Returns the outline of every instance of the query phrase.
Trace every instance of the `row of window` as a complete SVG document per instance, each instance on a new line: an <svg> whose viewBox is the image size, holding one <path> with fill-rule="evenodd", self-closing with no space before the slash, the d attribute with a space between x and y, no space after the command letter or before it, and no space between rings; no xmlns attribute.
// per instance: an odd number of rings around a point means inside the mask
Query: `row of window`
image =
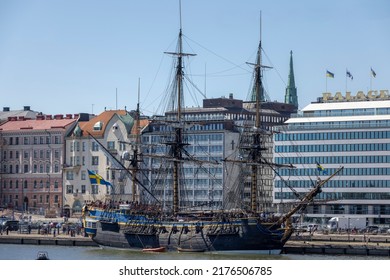
<svg viewBox="0 0 390 280"><path fill-rule="evenodd" d="M315 167L311 168L281 169L279 172L280 176L311 176L326 175L330 175L334 173L337 169L333 168L329 168L322 171L320 171ZM390 168L345 168L337 175L350 176L365 176L390 175Z"/></svg>
<svg viewBox="0 0 390 280"><path fill-rule="evenodd" d="M27 164L23 165L23 170L22 170L20 165L16 164L14 169L14 164L10 164L8 165L4 164L2 170L4 174L10 174L29 173L30 171L29 164ZM52 173L51 170L51 165L49 164L33 164L33 166L31 172L34 173ZM60 164L58 163L54 163L54 166L53 173L59 173L60 171ZM39 165L39 170L38 168Z"/></svg>
<svg viewBox="0 0 390 280"><path fill-rule="evenodd" d="M331 140L354 139L390 139L390 131L352 131L350 132L322 132L300 133L281 133L275 135L275 141L302 141L323 140Z"/></svg>
<svg viewBox="0 0 390 280"><path fill-rule="evenodd" d="M275 163L280 164L316 164L317 162L323 164L343 164L352 163L356 164L367 163L373 164L374 163L390 163L390 155L371 155L369 156L329 156L307 157L303 156L299 157L275 157Z"/></svg>
<svg viewBox="0 0 390 280"><path fill-rule="evenodd" d="M4 150L2 154L2 160L12 159L21 160L22 160L20 156L21 154L23 155L23 159L29 159L30 155L30 151L26 150L21 152L18 150ZM43 158L49 159L51 158L51 154L52 150L34 150L33 153L33 159L45 159ZM57 150L54 150L54 159L59 159L60 157L61 152L59 149L55 149Z"/></svg>
<svg viewBox="0 0 390 280"><path fill-rule="evenodd" d="M288 125L288 130L293 130L312 129L310 130L319 129L326 130L333 129L343 129L341 128L352 129L371 128L388 128L390 125L390 120L370 120L372 121L365 120L360 121L343 121L321 122L299 123L293 123Z"/></svg>
<svg viewBox="0 0 390 280"><path fill-rule="evenodd" d="M322 192L316 196L317 201L318 200L390 200L390 193L386 192L380 193L368 193L370 192L365 193L347 192L334 192L326 193ZM292 192L275 192L275 199L279 199L277 200L284 199L295 200L297 199L296 195ZM304 193L299 193L302 197L306 194Z"/></svg>
<svg viewBox="0 0 390 280"><path fill-rule="evenodd" d="M16 195L9 194L8 196L4 196L3 201L4 204L15 203L13 204L17 206L18 204L19 195L16 194ZM39 197L37 197L37 195L33 195L33 204L36 205L36 200L38 200L38 203L49 203L50 196L48 195L39 195ZM58 195L54 195L54 203L59 203L59 197ZM44 200L45 197L45 202ZM38 199L39 198L39 201Z"/></svg>
<svg viewBox="0 0 390 280"><path fill-rule="evenodd" d="M329 110L319 110L314 112L313 116L353 116L372 115L378 115L382 114L389 115L390 113L390 108L362 108L360 109L349 109Z"/></svg>
<svg viewBox="0 0 390 280"><path fill-rule="evenodd" d="M65 190L67 195L68 194L78 194L79 192L82 194L86 194L87 192L87 186L85 185L81 185L81 189L79 191L78 187L76 190L75 187L72 185L66 185ZM90 190L90 194L98 194L99 192L99 188L104 188L102 187L104 186L95 185L91 185Z"/></svg>
<svg viewBox="0 0 390 280"><path fill-rule="evenodd" d="M80 150L80 142L82 146L81 149L83 152L87 150L86 149L87 143L83 141L82 142L78 141L71 141L70 144L69 149L70 147L70 152L74 152L75 151L79 152ZM99 151L99 144L95 142L92 142L91 145L91 151ZM110 143L110 142L111 141L107 142ZM111 143L110 145L112 145Z"/></svg>
<svg viewBox="0 0 390 280"><path fill-rule="evenodd" d="M372 187L379 188L390 188L390 180L330 180L325 184L324 188L374 188ZM296 188L312 188L315 183L311 180L293 180L283 181L276 179L275 182L275 188L283 188L287 186L286 184L291 187Z"/></svg>
<svg viewBox="0 0 390 280"><path fill-rule="evenodd" d="M27 185L29 184L27 180L26 180L19 182L21 180L16 179L16 180L9 179L11 180L9 180L4 179L0 181L0 187L2 187L4 189L13 189L15 186L15 190L16 189L20 187L18 186L23 184L23 188L26 189L30 186ZM31 183L33 183L33 187L34 189L38 188L42 188L47 187L45 188L50 188L50 181L48 180L47 179L44 183L44 180L38 180L40 181L35 180ZM59 186L59 183L56 179L54 182L54 187L56 190Z"/></svg>
<svg viewBox="0 0 390 280"><path fill-rule="evenodd" d="M50 144L52 143L57 144L61 144L61 137L59 136L32 136L34 137L24 136L26 137L5 137L5 143L9 145L20 145L20 139L22 138L23 142L23 145L29 145L30 143L35 145L42 144Z"/></svg>
<svg viewBox="0 0 390 280"><path fill-rule="evenodd" d="M212 133L210 134L189 134L191 135L185 134L183 137L183 142L193 144L200 142L205 142L222 141L223 139L223 134L221 133ZM145 143L149 143L157 144L166 142L166 137L159 135L154 135L150 136L143 136L142 138L142 142Z"/></svg>
<svg viewBox="0 0 390 280"><path fill-rule="evenodd" d="M275 146L275 153L292 153L313 152L347 152L360 151L358 152L367 151L386 151L390 150L390 143L364 143L360 144L332 144L310 145L295 145Z"/></svg>

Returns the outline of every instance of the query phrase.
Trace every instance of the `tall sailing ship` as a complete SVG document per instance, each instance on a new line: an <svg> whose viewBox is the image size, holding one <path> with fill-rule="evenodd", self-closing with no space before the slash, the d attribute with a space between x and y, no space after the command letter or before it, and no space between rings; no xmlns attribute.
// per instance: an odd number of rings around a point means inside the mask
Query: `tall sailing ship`
<svg viewBox="0 0 390 280"><path fill-rule="evenodd" d="M209 251L254 250L269 254L279 253L292 234L293 228L290 221L293 214L306 207L321 190L322 186L343 168L325 180L318 180L312 190L300 199L299 203L286 214L271 217L264 214L268 211L259 204L259 191L262 181L260 177L264 167L275 169L281 167L273 164L263 157L263 138L269 137L260 124L260 106L262 94L261 38L259 46L258 59L254 65L255 83L253 98L255 112L254 117L249 124L244 122L236 129L240 137L236 152L224 158L202 157L195 157L194 154L191 128L196 125L207 125L207 121L190 122L186 116L184 106L184 58L193 55L183 52L182 39L183 35L181 25L176 52L168 53L176 59L174 80L172 84L172 95L167 99L171 105L165 116L157 118L150 124L149 129L164 127L158 137L160 145L152 145L142 148L138 130L135 149L127 166L124 160L117 158L95 139L110 160L113 167L120 170L133 181L132 201L118 205L109 204L86 204L83 209L84 224L86 231L98 245L122 248L153 250L162 249L184 251ZM210 197L206 208L201 205L194 205L185 201L189 194L185 184L190 184L184 176L189 173L209 174L208 185L222 189L224 194L221 204ZM214 171L219 168L230 169L236 178L217 178ZM243 203L243 192L246 185L250 187L250 198L249 205ZM141 168L147 168L147 178L142 177ZM139 104L136 111L139 118Z"/></svg>

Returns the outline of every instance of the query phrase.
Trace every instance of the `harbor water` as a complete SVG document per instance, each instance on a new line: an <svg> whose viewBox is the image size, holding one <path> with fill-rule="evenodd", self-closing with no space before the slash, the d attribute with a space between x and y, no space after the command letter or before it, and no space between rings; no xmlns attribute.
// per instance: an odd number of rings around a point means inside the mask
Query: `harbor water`
<svg viewBox="0 0 390 280"><path fill-rule="evenodd" d="M335 255L318 255L314 254L300 255L283 254L279 255L265 255L254 252L247 251L243 252L213 252L191 253L168 252L156 253L149 253L136 250L127 250L107 248L93 247L62 246L34 245L5 244L0 244L0 260L35 260L36 256L39 251L44 251L48 253L50 260L388 260L388 257L372 256Z"/></svg>

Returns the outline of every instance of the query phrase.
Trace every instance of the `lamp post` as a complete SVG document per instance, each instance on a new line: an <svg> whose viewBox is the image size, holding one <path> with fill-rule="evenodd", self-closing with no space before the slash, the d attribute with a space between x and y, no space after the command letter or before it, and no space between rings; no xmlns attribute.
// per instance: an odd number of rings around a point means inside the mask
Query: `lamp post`
<svg viewBox="0 0 390 280"><path fill-rule="evenodd" d="M51 184L50 180L51 178L49 173L47 173L48 179L48 185L47 183L48 189L48 210L50 213L50 190Z"/></svg>

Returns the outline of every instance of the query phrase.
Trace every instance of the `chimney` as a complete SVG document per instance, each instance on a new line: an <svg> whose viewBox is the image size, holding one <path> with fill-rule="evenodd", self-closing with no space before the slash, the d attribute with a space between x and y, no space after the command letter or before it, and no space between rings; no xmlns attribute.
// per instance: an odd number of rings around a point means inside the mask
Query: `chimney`
<svg viewBox="0 0 390 280"><path fill-rule="evenodd" d="M46 115L46 120L52 120L52 115Z"/></svg>
<svg viewBox="0 0 390 280"><path fill-rule="evenodd" d="M61 114L56 114L58 115L54 115L54 119L58 120L63 119L63 115Z"/></svg>
<svg viewBox="0 0 390 280"><path fill-rule="evenodd" d="M36 118L36 120L44 120L45 118L45 116L43 115L37 115Z"/></svg>
<svg viewBox="0 0 390 280"><path fill-rule="evenodd" d="M30 106L24 106L24 111L30 111Z"/></svg>
<svg viewBox="0 0 390 280"><path fill-rule="evenodd" d="M233 93L230 93L229 95L229 99L233 99Z"/></svg>
<svg viewBox="0 0 390 280"><path fill-rule="evenodd" d="M66 119L72 119L72 114L66 114Z"/></svg>
<svg viewBox="0 0 390 280"><path fill-rule="evenodd" d="M3 112L9 112L10 111L10 107L3 107Z"/></svg>

